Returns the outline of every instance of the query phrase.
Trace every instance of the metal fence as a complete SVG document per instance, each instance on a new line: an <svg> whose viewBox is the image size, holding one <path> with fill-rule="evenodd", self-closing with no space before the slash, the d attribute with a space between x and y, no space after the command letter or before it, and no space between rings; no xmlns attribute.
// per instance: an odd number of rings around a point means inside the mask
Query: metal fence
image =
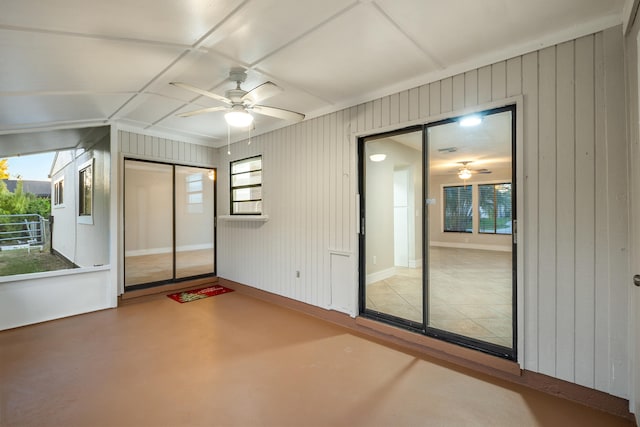
<svg viewBox="0 0 640 427"><path fill-rule="evenodd" d="M26 214L22 215L0 215L0 250L9 250L13 249L26 248L30 249L36 247L42 250L47 249L50 245L50 225L48 220L37 214Z"/></svg>

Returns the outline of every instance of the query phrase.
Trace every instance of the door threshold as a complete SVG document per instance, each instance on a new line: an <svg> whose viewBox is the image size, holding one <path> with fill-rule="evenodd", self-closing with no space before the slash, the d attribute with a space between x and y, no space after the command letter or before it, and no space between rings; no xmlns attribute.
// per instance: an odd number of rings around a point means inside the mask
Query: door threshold
<svg viewBox="0 0 640 427"><path fill-rule="evenodd" d="M201 278L156 286L148 288L130 291L125 291L121 296L121 300L126 300L140 297L184 290L204 285L213 284L218 282L218 276L213 276L211 277Z"/></svg>

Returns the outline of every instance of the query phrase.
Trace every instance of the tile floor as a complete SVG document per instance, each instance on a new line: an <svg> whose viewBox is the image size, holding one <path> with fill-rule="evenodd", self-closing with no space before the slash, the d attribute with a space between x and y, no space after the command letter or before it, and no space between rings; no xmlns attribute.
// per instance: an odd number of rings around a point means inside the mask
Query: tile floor
<svg viewBox="0 0 640 427"><path fill-rule="evenodd" d="M451 332L508 347L512 347L512 278L511 253L504 252L451 248L432 247L430 251L429 294L429 326ZM422 268L415 269L399 267L395 276L367 285L367 308L422 323Z"/></svg>

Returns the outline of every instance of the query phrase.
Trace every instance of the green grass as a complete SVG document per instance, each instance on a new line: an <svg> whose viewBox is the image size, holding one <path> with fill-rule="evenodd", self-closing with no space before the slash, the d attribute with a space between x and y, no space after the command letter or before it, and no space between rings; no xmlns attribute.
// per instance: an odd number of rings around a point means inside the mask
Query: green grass
<svg viewBox="0 0 640 427"><path fill-rule="evenodd" d="M0 251L0 276L5 276L67 269L74 268L71 264L62 258L47 252L41 252L37 249L32 249L30 254L26 248L8 251Z"/></svg>

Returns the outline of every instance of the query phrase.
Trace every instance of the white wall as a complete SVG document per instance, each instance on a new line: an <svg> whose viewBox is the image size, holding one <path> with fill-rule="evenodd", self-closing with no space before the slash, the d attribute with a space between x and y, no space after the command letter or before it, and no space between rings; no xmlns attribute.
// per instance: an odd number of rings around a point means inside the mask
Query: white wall
<svg viewBox="0 0 640 427"><path fill-rule="evenodd" d="M108 136L97 145L77 158L76 163L77 167L93 158L93 191L92 224L77 223L77 231L76 251L74 263L82 267L86 267L109 264L109 241L110 173L111 169L110 160L110 137ZM76 169L75 174L77 182L78 171ZM79 188L77 183L75 189Z"/></svg>
<svg viewBox="0 0 640 427"><path fill-rule="evenodd" d="M69 151L57 157L59 161L53 166L52 183L64 176L64 184L63 206L52 206L52 215L54 219L52 248L78 266L83 267L89 267L109 264L110 180L111 167L110 152L110 137L108 133L102 140L85 151L80 151L76 157ZM78 172L81 165L93 160L93 193L92 220L90 224L80 223L78 219Z"/></svg>
<svg viewBox="0 0 640 427"><path fill-rule="evenodd" d="M8 329L65 317L113 307L110 280L110 266L95 268L66 270L44 273L25 274L18 277L0 277L0 330Z"/></svg>
<svg viewBox="0 0 640 427"><path fill-rule="evenodd" d="M63 180L63 203L57 206L52 206L51 213L54 219L52 226L52 247L59 253L69 260L75 259L75 239L76 217L75 213L76 209L75 188L76 182L75 178L76 170L72 167L74 158L72 152L68 151L63 153L59 153L56 159L57 160L52 177L52 183L62 178ZM64 230L73 230L72 234ZM52 186L52 195L53 193L53 184Z"/></svg>
<svg viewBox="0 0 640 427"><path fill-rule="evenodd" d="M367 265L367 275L388 271L392 271L395 266L394 254L394 171L400 168L408 168L412 181L412 192L417 200L409 200L410 211L414 211L415 206L421 206L422 192L422 152L389 139L381 139L368 144L375 144L376 148L387 154L386 160L379 162L372 162L367 157L366 164L367 187L369 191L366 200L366 216L367 228L376 231L368 236L366 243ZM414 263L422 260L422 233L421 216L415 220L410 232L410 258ZM385 276L373 276L371 282L379 280ZM372 257L376 258L375 265Z"/></svg>
<svg viewBox="0 0 640 427"><path fill-rule="evenodd" d="M165 253L173 252L173 214L172 210L173 202L172 186L173 174L171 167L167 165L156 165L145 162L126 162L124 179L127 190L124 195L124 201L127 213L125 220L125 256L132 256Z"/></svg>
<svg viewBox="0 0 640 427"><path fill-rule="evenodd" d="M622 37L619 27L460 74L253 138L251 146L243 142L232 145L231 156L220 156L218 213L228 213L228 161L263 154L264 182L264 212L269 215L269 222L219 222L218 247L219 276L322 307L349 305L333 299L353 297L357 289L356 275L341 284L352 288L339 294L332 285L331 254L339 251L347 255L354 272L357 268L356 145L354 133L369 134L418 122L426 122L496 104L508 98L521 96L523 164L518 164L525 182L519 183L523 204L520 208L520 241L525 253L519 266L525 281L519 284L521 330L519 360L527 370L538 372L624 397L628 396L628 257L627 178Z"/></svg>
<svg viewBox="0 0 640 427"><path fill-rule="evenodd" d="M628 126L629 134L628 166L630 181L630 225L631 267L630 276L640 273L640 221L637 214L640 210L640 169L638 165L640 158L640 118L638 92L639 69L638 40L640 36L640 17L636 16L625 38L625 55L627 75ZM634 351L630 351L630 358L629 362L635 386L631 388L633 392L630 397L630 409L636 413L636 422L640 424L640 288L634 288L629 280L632 295L629 299L629 345ZM634 4L631 0L626 3L629 8Z"/></svg>

